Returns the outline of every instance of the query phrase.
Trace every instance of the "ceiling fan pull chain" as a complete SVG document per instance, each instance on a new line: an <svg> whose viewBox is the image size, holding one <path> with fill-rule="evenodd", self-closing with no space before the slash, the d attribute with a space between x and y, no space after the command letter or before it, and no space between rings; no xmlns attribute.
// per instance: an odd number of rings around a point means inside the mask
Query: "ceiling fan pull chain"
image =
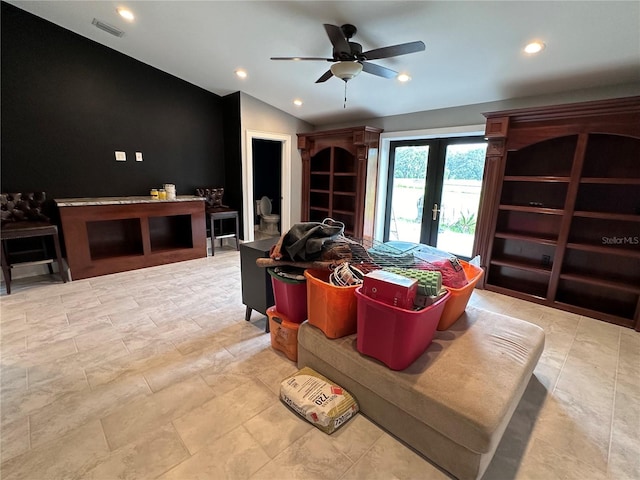
<svg viewBox="0 0 640 480"><path fill-rule="evenodd" d="M345 81L344 84L344 98L343 109L346 109L347 95L347 81Z"/></svg>

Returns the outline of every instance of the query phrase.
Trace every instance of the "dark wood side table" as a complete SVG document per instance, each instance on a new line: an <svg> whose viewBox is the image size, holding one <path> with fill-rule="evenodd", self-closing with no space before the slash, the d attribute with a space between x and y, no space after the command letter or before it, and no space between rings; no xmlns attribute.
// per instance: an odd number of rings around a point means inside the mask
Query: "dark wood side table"
<svg viewBox="0 0 640 480"><path fill-rule="evenodd" d="M245 321L250 321L252 310L255 310L265 315L268 308L275 305L271 277L265 268L256 266L256 259L269 257L270 248L277 243L278 238L270 238L262 240L240 244L241 275L242 289L242 300L246 307ZM268 318L266 321L265 332L270 332Z"/></svg>
<svg viewBox="0 0 640 480"><path fill-rule="evenodd" d="M238 211L225 208L217 208L207 208L206 211L210 218L211 239L212 255L215 255L215 239L235 238L236 246L236 250L239 250L239 224ZM235 231L231 232L224 229L224 219L235 219ZM219 220L219 234L216 236L215 229L215 221Z"/></svg>

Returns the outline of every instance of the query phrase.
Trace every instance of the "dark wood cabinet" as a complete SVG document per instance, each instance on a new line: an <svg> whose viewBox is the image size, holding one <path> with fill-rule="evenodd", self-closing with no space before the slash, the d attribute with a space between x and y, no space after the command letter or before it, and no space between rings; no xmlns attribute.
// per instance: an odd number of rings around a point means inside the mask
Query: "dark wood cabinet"
<svg viewBox="0 0 640 480"><path fill-rule="evenodd" d="M485 269L484 288L640 330L640 96L620 99L558 106L487 113L486 136L489 142L475 250L480 255Z"/></svg>
<svg viewBox="0 0 640 480"><path fill-rule="evenodd" d="M68 265L74 280L199 258L207 256L206 233L204 218L204 200L199 197L182 196L174 201L152 201L147 197L121 197L86 199L56 199L59 208Z"/></svg>
<svg viewBox="0 0 640 480"><path fill-rule="evenodd" d="M298 134L298 147L301 151L303 167L302 212L302 220L320 222L329 217L345 224L345 234L351 237L372 239L373 235L378 164L378 146L381 129L363 126L302 134Z"/></svg>

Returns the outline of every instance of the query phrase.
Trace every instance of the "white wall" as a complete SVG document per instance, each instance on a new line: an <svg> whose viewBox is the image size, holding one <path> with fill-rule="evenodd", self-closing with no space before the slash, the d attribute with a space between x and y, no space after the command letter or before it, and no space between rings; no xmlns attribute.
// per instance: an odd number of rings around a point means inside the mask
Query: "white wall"
<svg viewBox="0 0 640 480"><path fill-rule="evenodd" d="M241 92L240 102L241 118L241 128L242 162L244 166L253 159L247 157L247 131L254 132L261 132L278 136L290 135L291 139L290 146L291 168L289 173L291 180L291 190L288 194L291 208L290 220L291 224L301 222L301 201L302 169L301 156L297 146L297 134L314 130L312 125L288 114L247 94ZM247 231L249 222L245 222L245 238L250 238ZM245 216L247 207L245 206Z"/></svg>
<svg viewBox="0 0 640 480"><path fill-rule="evenodd" d="M518 98L478 104L455 107L444 109L418 112L401 115L367 119L354 122L329 125L325 125L315 130L324 130L359 125L365 125L383 128L386 133L398 131L405 131L484 124L485 120L483 113L503 110L600 100L640 95L640 82L580 90L549 95Z"/></svg>

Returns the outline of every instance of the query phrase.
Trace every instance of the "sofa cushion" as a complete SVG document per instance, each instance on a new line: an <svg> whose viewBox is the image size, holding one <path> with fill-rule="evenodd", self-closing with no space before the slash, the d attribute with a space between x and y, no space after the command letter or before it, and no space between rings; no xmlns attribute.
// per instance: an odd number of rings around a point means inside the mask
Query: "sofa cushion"
<svg viewBox="0 0 640 480"><path fill-rule="evenodd" d="M3 226L14 222L42 222L46 223L50 222L50 218L45 214L43 208L46 201L46 196L45 192L30 192L26 193L4 193L0 194L0 212L1 222Z"/></svg>
<svg viewBox="0 0 640 480"><path fill-rule="evenodd" d="M408 413L421 423L425 424L473 452L484 453L492 451L500 440L500 429L518 401L543 350L544 344L544 331L537 326L517 319L467 306L466 311L450 329L436 332L432 344L413 364L403 371L392 371L379 361L359 354L356 349L356 335L329 341L320 330L309 325L299 330L298 342L311 352L321 352L321 358L331 358L332 366L369 388L382 398ZM360 360L354 363L354 356L359 356Z"/></svg>

